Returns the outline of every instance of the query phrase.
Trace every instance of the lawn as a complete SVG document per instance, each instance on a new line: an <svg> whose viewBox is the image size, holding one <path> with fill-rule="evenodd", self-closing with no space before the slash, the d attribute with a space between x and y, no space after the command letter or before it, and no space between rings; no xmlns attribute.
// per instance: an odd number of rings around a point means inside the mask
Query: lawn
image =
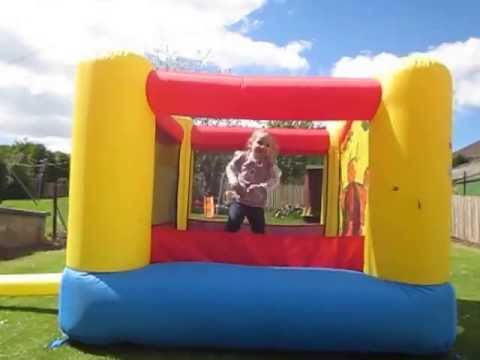
<svg viewBox="0 0 480 360"><path fill-rule="evenodd" d="M37 206L32 200L6 200L0 203L0 206L11 208L20 209L49 212L51 214L47 217L46 230L46 234L48 235L52 233L52 222L53 204L51 199L42 199L37 201ZM282 225L301 225L305 223L300 216L292 215L280 218L274 217L272 212L267 211L265 214L266 222L267 224ZM227 215L217 215L213 218L207 218L200 214L193 213L188 217L193 220L201 220L227 222ZM68 222L68 198L58 198L58 207L66 223ZM60 230L63 230L60 218L57 223Z"/></svg>
<svg viewBox="0 0 480 360"><path fill-rule="evenodd" d="M0 297L0 359L146 359L166 359L170 360L191 359L246 359L304 359L363 360L372 359L381 360L426 359L422 357L354 355L275 353L264 353L221 351L168 350L131 346L116 346L103 348L75 345L66 345L54 350L46 349L47 345L59 335L57 327L57 297L30 297L12 298ZM459 315L458 337L453 351L445 356L430 357L427 359L444 360L480 360L480 250L454 244L452 254L452 280L457 292ZM36 254L16 260L0 262L0 273L53 272L61 271L64 265L64 251L51 251Z"/></svg>
<svg viewBox="0 0 480 360"><path fill-rule="evenodd" d="M46 228L46 234L49 235L52 233L53 219L53 199L39 199L36 204L31 200L4 200L0 205L0 206L10 208L28 210L49 212L49 216L47 217ZM64 197L65 198L58 198L58 208L66 224L67 224L68 220L68 198ZM57 221L57 229L60 231L64 231L60 218Z"/></svg>

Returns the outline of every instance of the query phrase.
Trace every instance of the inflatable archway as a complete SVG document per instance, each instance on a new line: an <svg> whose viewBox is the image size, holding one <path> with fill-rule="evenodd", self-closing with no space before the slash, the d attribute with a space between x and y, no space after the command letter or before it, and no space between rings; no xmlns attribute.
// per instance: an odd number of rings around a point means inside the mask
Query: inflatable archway
<svg viewBox="0 0 480 360"><path fill-rule="evenodd" d="M77 341L94 344L108 344L122 341L164 346L331 351L434 353L447 351L455 340L456 310L454 290L448 281L450 183L451 81L448 69L433 60L409 58L400 69L380 79L246 77L155 71L145 58L127 53L81 63L77 77L73 137L67 265L60 284L60 326L65 333ZM252 129L195 127L188 116L283 120L336 120L326 129L310 130L274 129L283 153L325 154L328 159L322 207L325 233L226 234L218 231L193 229L188 219L191 190L193 150L232 150L241 148ZM2 282L0 292L16 291Z"/></svg>

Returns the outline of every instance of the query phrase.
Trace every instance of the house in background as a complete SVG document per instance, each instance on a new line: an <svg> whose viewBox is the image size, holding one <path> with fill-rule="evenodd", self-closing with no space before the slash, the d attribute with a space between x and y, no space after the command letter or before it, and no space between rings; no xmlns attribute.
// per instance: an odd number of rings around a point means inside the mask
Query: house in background
<svg viewBox="0 0 480 360"><path fill-rule="evenodd" d="M480 140L456 151L453 155L453 167L452 172L453 190L456 195L467 195L480 196Z"/></svg>

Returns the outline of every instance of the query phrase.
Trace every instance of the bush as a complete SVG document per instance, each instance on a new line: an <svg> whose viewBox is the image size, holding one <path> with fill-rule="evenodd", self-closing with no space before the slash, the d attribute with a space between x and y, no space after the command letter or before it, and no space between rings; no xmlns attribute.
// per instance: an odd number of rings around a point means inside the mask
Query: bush
<svg viewBox="0 0 480 360"><path fill-rule="evenodd" d="M452 160L452 166L455 167L456 167L465 163L467 163L469 162L468 158L461 154L458 154L454 156Z"/></svg>
<svg viewBox="0 0 480 360"><path fill-rule="evenodd" d="M277 209L273 209L272 211L275 218L283 218L287 217L294 218L299 218L303 215L304 208L298 205L294 206L294 205L287 204L282 207Z"/></svg>
<svg viewBox="0 0 480 360"><path fill-rule="evenodd" d="M6 191L8 179L7 176L7 168L3 160L0 157L0 203L4 200L4 196Z"/></svg>

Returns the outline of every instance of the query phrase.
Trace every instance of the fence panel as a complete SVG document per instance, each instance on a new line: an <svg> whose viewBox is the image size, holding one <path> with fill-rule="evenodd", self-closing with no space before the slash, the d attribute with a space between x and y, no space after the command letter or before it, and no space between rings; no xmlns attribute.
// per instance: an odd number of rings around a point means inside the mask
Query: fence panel
<svg viewBox="0 0 480 360"><path fill-rule="evenodd" d="M454 195L452 201L452 236L464 240L474 243L480 244L480 197L474 196L460 196Z"/></svg>
<svg viewBox="0 0 480 360"><path fill-rule="evenodd" d="M267 205L268 208L278 208L283 206L287 204L305 206L304 189L303 185L285 184L280 185L268 196Z"/></svg>

